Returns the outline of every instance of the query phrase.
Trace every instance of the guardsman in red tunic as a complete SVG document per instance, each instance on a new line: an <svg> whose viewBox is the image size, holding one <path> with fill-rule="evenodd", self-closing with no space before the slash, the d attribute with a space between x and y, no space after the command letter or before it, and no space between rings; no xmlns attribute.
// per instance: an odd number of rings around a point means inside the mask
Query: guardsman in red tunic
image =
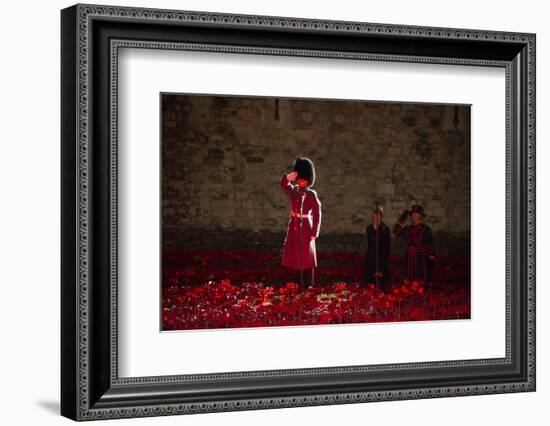
<svg viewBox="0 0 550 426"><path fill-rule="evenodd" d="M376 207L372 213L372 222L367 228L366 236L367 242L367 251L364 260L362 281L364 286L370 283L374 283L376 287L385 292L389 278L389 262L390 246L391 242L390 237L390 229L383 221L383 207Z"/></svg>
<svg viewBox="0 0 550 426"><path fill-rule="evenodd" d="M429 282L432 280L432 267L431 262L433 258L434 250L433 240L431 228L423 222L425 215L423 207L419 205L413 205L410 210L405 210L399 218L393 229L394 235L405 239L407 251L407 278L410 280L421 280ZM403 226L406 218L410 214L412 224Z"/></svg>
<svg viewBox="0 0 550 426"><path fill-rule="evenodd" d="M321 204L315 190L311 189L315 180L315 171L313 163L310 159L303 157L298 157L295 161L293 172L281 176L280 183L281 187L289 195L291 205L290 214L283 252L282 265L300 272L300 284L310 287L314 287L314 269L317 265L317 261L315 240L319 235L321 220Z"/></svg>

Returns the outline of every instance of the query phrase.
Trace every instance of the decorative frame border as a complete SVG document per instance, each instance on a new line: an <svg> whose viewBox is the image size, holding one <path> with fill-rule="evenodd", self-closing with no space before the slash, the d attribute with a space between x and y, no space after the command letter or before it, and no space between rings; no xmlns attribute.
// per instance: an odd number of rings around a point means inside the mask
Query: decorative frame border
<svg viewBox="0 0 550 426"><path fill-rule="evenodd" d="M76 5L73 10L78 26L76 85L78 91L76 176L77 180L77 192L76 242L77 264L75 317L77 321L77 360L74 373L77 380L73 389L78 392L76 407L63 408L74 401L64 397L62 413L77 420L148 416L330 404L484 394L535 390L535 34L423 27L259 16L84 5ZM266 28L286 28L317 31L408 36L456 40L504 41L524 44L527 49L527 171L526 193L528 242L527 247L527 342L527 381L475 386L455 386L368 392L339 393L294 397L275 397L195 403L171 403L133 407L116 407L94 408L90 396L90 371L89 360L91 335L89 327L90 251L89 229L91 212L90 199L90 172L89 121L91 94L90 90L90 30L92 20L97 18L117 18L151 22L163 21ZM510 363L511 355L511 269L510 265L511 247L511 129L509 124L511 116L512 71L510 62L465 59L322 51L160 42L111 39L111 175L111 305L111 357L110 380L113 387L129 384L152 384L230 378L300 375L311 373L325 373L386 370L416 367L469 366ZM506 358L425 363L393 364L358 367L343 367L198 375L118 378L117 281L117 132L116 128L118 49L122 47L214 51L230 53L326 57L338 59L353 59L494 66L506 68L506 238Z"/></svg>
<svg viewBox="0 0 550 426"><path fill-rule="evenodd" d="M169 43L112 39L111 44L111 164L112 171L111 182L111 216L112 230L111 261L112 269L111 284L113 291L111 302L111 318L112 342L111 379L113 384L126 384L167 383L175 381L212 380L213 379L275 376L280 375L298 375L302 374L388 370L402 368L423 367L473 366L508 363L511 359L511 311L510 296L511 286L510 273L506 275L505 307L506 317L505 334L506 342L505 357L501 358L435 362L424 362L370 365L362 366L251 371L247 372L187 375L153 376L146 377L118 378L118 344L117 311L118 302L116 293L117 283L117 268L118 188L117 184L118 142L117 120L118 114L118 53L121 48L195 51L223 53L319 57L334 59L350 59L375 61L444 64L501 67L505 69L506 91L506 98L510 99L510 66L507 62L499 61L429 58L420 58L412 56L380 55L334 52L319 52L304 50L240 47L216 45L206 45L187 43ZM506 133L506 168L510 168L511 154L509 147L511 139L510 130L507 126ZM511 202L511 182L506 180L506 203L508 207ZM510 224L510 210L506 210L506 229ZM509 241L507 240L506 254L507 260L511 252ZM510 107L507 101L506 110L506 122L510 116Z"/></svg>

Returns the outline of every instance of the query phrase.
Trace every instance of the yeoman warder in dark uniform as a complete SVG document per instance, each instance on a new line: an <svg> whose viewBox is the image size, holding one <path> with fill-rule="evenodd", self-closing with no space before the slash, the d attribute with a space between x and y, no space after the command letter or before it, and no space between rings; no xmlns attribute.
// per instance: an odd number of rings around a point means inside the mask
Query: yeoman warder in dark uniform
<svg viewBox="0 0 550 426"><path fill-rule="evenodd" d="M363 285L365 286L370 283L374 283L378 288L385 292L389 278L389 268L390 238L390 229L383 221L383 211L382 207L376 207L372 213L372 223L367 226L367 250L363 267Z"/></svg>
<svg viewBox="0 0 550 426"><path fill-rule="evenodd" d="M415 204L409 210L405 210L399 218L393 229L395 236L404 238L407 250L406 256L407 262L407 278L410 280L422 280L428 282L432 280L432 261L434 253L434 249L432 233L430 227L424 223L425 212L422 206ZM403 226L405 221L410 214L412 224Z"/></svg>

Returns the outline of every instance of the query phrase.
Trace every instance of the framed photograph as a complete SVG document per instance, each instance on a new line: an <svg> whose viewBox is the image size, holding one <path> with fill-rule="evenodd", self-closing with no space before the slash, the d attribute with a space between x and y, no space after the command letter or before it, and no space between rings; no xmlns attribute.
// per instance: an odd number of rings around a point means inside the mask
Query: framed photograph
<svg viewBox="0 0 550 426"><path fill-rule="evenodd" d="M77 5L61 11L62 89L62 151L61 414L74 420L86 420L535 391L535 34L121 7Z"/></svg>

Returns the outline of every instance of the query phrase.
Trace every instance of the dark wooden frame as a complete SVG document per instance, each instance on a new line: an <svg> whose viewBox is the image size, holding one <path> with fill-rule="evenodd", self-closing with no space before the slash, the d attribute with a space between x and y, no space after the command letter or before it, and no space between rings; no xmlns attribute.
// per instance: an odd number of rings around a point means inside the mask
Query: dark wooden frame
<svg viewBox="0 0 550 426"><path fill-rule="evenodd" d="M61 399L61 414L75 420L83 420L329 404L525 391L535 391L535 34L389 25L291 18L81 5L76 5L61 12L62 120L62 166ZM507 77L507 206L506 213L507 337L505 358L370 366L342 366L317 369L262 371L204 375L119 378L117 366L117 300L116 261L117 257L116 184L116 49L123 46L168 49L194 49L282 55L315 56L359 60L378 60L496 66L505 68Z"/></svg>

